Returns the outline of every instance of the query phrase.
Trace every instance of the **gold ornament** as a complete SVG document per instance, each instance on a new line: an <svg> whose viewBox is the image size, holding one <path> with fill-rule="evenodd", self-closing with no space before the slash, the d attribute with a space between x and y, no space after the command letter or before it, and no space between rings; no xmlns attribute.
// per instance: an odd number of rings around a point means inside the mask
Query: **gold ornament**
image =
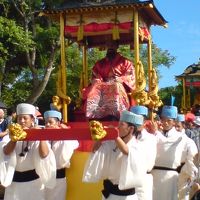
<svg viewBox="0 0 200 200"><path fill-rule="evenodd" d="M145 91L146 85L146 81L144 71L143 65L141 61L139 61L137 65L138 65L138 74L136 88L133 92L132 94L133 100L134 98L137 103L137 105L148 105L150 101L149 101L147 92Z"/></svg>
<svg viewBox="0 0 200 200"><path fill-rule="evenodd" d="M9 136L11 140L11 141L16 142L22 140L24 140L26 138L27 134L22 128L20 124L16 123L11 124L8 128L9 130Z"/></svg>
<svg viewBox="0 0 200 200"><path fill-rule="evenodd" d="M157 108L159 107L163 104L158 95L158 80L157 75L155 70L154 68L151 72L151 83L149 87L150 88L150 92L148 94L150 100L149 107L155 109L153 108Z"/></svg>
<svg viewBox="0 0 200 200"><path fill-rule="evenodd" d="M106 130L104 130L102 123L98 122L100 121L93 120L88 124L90 124L90 128L91 136L93 140L100 140L104 138L107 134Z"/></svg>

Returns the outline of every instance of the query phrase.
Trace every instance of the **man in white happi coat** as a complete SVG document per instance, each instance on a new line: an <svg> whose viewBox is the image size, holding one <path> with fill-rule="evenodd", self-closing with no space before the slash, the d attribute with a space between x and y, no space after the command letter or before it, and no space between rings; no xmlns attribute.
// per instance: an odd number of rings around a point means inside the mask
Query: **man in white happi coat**
<svg viewBox="0 0 200 200"><path fill-rule="evenodd" d="M45 200L44 186L51 188L55 186L56 176L56 164L54 155L50 147L46 141L16 141L9 137L5 136L0 144L0 176L1 184L6 187L5 192L4 200ZM21 125L23 129L27 129L34 128L35 112L35 107L30 104L22 103L17 106L17 122Z"/></svg>
<svg viewBox="0 0 200 200"><path fill-rule="evenodd" d="M104 188L102 192L102 200L138 200L137 196L135 193L135 188L141 186L147 171L147 167L145 163L146 159L144 151L142 145L137 141L136 136L140 130L140 128L143 124L143 118L141 115L137 115L128 111L123 111L121 115L119 124L118 128L119 134L115 140L111 141L106 141L101 143L99 149L95 146L94 150L86 164L83 177L83 182L96 182L102 179L104 180Z"/></svg>
<svg viewBox="0 0 200 200"><path fill-rule="evenodd" d="M144 183L142 187L137 187L136 189L136 193L138 197L138 200L152 200L153 194L153 178L151 173L150 172L152 169L155 163L156 156L157 150L157 142L156 137L152 134L151 134L143 127L141 132L142 133L137 136L138 141L143 145L146 153L146 164L148 164L148 170L145 177ZM148 115L148 108L144 106L134 106L132 107L131 107L130 111L136 114L142 115L145 118L143 119L147 119Z"/></svg>
<svg viewBox="0 0 200 200"><path fill-rule="evenodd" d="M157 153L155 165L152 171L154 188L153 186L153 200L178 200L178 180L180 166L186 161L182 159L184 152L185 154L187 144L187 140L182 137L180 133L178 133L174 126L177 115L177 107L173 106L163 106L161 114L161 118L163 129L163 133L157 133L156 138L157 136Z"/></svg>
<svg viewBox="0 0 200 200"><path fill-rule="evenodd" d="M70 166L70 160L72 156L74 151L79 145L78 141L74 140L67 140L63 141L52 141L50 142L52 151L53 151L56 159L56 165L57 169L56 178L56 185L55 187L51 189L47 188L45 190L46 199L49 200L54 200L56 199L61 200L65 200L66 198L67 181L65 175L65 168L69 168ZM53 110L49 110L51 111L46 111L44 114L45 124L45 128L50 129L54 128L54 129L60 129L61 127L61 123L62 115L60 112ZM56 130L55 130L55 134L56 134Z"/></svg>
<svg viewBox="0 0 200 200"><path fill-rule="evenodd" d="M198 170L194 163L194 160L198 153L198 150L196 145L194 141L185 134L184 124L185 120L185 115L183 114L178 114L175 124L175 127L176 129L181 135L185 140L187 140L186 146L186 150L182 156L182 163L184 163L183 167L181 169L178 180L178 199L181 200L189 200L189 196L190 184L195 180L197 176Z"/></svg>

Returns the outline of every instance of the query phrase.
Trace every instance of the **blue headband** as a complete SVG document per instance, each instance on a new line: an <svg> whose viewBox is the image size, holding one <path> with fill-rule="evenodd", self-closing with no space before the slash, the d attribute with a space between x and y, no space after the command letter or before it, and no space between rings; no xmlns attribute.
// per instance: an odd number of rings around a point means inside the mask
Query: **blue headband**
<svg viewBox="0 0 200 200"><path fill-rule="evenodd" d="M138 115L128 111L123 111L121 114L120 121L121 121L133 124L134 125L139 126L143 125L143 123L144 119L142 115Z"/></svg>
<svg viewBox="0 0 200 200"><path fill-rule="evenodd" d="M148 115L148 108L144 106L132 106L130 109L130 111L136 114L145 116L146 118Z"/></svg>
<svg viewBox="0 0 200 200"><path fill-rule="evenodd" d="M45 119L50 118L58 118L58 119L60 122L62 118L62 114L60 112L53 110L49 110L51 111L47 111L44 113L44 117Z"/></svg>
<svg viewBox="0 0 200 200"><path fill-rule="evenodd" d="M177 118L178 110L176 106L163 106L161 114L161 117L164 117L172 119L176 119Z"/></svg>

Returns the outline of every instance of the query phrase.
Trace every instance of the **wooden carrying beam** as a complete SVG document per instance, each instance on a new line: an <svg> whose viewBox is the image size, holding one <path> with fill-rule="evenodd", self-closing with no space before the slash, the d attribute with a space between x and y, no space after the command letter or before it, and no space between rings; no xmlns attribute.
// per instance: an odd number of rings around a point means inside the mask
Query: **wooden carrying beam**
<svg viewBox="0 0 200 200"><path fill-rule="evenodd" d="M27 132L27 136L25 140L26 141L45 140L55 140L53 141L60 140L92 140L91 135L90 129L89 128L89 124L85 122L73 122L75 123L70 123L68 124L68 128L56 129L30 129L24 130ZM112 123L112 125L109 121L108 123L103 123L104 127L105 131L106 129L107 134L103 140L111 140L115 139L118 135L117 126L117 122Z"/></svg>

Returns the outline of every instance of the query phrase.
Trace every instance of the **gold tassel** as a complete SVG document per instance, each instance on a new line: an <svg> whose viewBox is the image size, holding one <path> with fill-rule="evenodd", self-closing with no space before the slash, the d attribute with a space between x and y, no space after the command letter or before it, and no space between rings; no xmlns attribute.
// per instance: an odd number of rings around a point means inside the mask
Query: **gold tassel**
<svg viewBox="0 0 200 200"><path fill-rule="evenodd" d="M142 29L142 28L139 27L139 34L141 37L141 41L145 40L144 39L144 33Z"/></svg>
<svg viewBox="0 0 200 200"><path fill-rule="evenodd" d="M113 40L119 40L120 38L119 30L119 26L116 24L113 26L112 33Z"/></svg>
<svg viewBox="0 0 200 200"><path fill-rule="evenodd" d="M78 29L77 38L78 42L79 41L83 40L84 29L82 24L81 23Z"/></svg>

